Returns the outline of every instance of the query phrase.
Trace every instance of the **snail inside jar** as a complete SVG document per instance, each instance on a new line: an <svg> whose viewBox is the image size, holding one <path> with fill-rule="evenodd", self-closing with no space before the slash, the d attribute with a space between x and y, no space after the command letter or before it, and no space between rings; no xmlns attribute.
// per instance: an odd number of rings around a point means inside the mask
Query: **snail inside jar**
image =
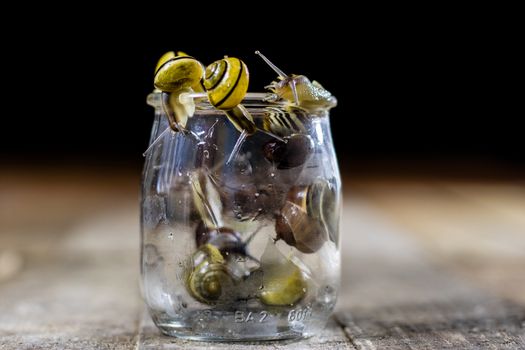
<svg viewBox="0 0 525 350"><path fill-rule="evenodd" d="M322 179L318 179L308 186L293 186L289 191L285 203L276 218L275 229L277 235L276 240L282 240L304 253L313 253L320 249L331 235L331 230L334 225L335 201L335 193L328 182Z"/></svg>

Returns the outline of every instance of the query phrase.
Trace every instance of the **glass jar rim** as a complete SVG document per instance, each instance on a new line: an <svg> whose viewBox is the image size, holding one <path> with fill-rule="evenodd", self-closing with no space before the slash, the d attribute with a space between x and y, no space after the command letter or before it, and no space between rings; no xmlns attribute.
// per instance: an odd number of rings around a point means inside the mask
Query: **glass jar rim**
<svg viewBox="0 0 525 350"><path fill-rule="evenodd" d="M241 103L245 107L249 109L252 108L258 108L273 107L280 108L289 107L290 103L280 98L277 94L269 92L247 92ZM212 110L219 111L211 105L205 92L188 92L186 93L182 93L179 98L181 101L192 98L194 101L197 109L206 110ZM147 96L147 104L157 109L162 109L161 95L161 91L155 90ZM332 107L319 107L316 112L326 112ZM300 109L302 107L296 107Z"/></svg>

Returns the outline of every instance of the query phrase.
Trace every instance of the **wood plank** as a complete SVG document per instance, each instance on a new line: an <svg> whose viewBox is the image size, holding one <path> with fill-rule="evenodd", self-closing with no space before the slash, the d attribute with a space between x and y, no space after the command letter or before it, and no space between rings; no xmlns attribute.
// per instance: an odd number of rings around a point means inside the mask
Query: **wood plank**
<svg viewBox="0 0 525 350"><path fill-rule="evenodd" d="M336 317L357 349L508 349L525 348L525 307L490 293L440 265L436 265L419 240L414 238L415 233L408 232L406 227L393 220L371 201L354 196L354 201L346 203L346 214L343 220L343 227L351 228L351 232L345 230L347 242L343 246L344 273L342 294L346 296L340 300Z"/></svg>
<svg viewBox="0 0 525 350"><path fill-rule="evenodd" d="M393 222L405 228L407 233L420 243L433 262L469 281L520 304L525 304L525 276L522 272L525 261L525 223L519 213L525 213L525 187L520 184L495 183L462 185L438 182L428 183L387 183L372 184L358 184L352 189L368 200Z"/></svg>
<svg viewBox="0 0 525 350"><path fill-rule="evenodd" d="M95 215L92 221L80 222L59 240L44 246L55 248L51 250L38 249L39 254L33 254L34 250L18 249L23 258L23 269L13 277L0 284L0 349L133 349L136 345L136 336L140 312L143 306L138 294L137 277L138 257L137 253L138 239L138 230L135 223L137 210L125 207L104 215ZM129 240L135 249L129 250Z"/></svg>

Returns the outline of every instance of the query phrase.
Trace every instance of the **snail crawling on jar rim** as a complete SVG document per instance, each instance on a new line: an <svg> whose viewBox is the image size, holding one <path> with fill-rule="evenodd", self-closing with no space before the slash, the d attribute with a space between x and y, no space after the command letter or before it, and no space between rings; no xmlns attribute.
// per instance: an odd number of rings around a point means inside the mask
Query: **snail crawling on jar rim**
<svg viewBox="0 0 525 350"><path fill-rule="evenodd" d="M280 98L288 102L293 106L302 108L308 111L314 112L318 110L335 107L337 104L337 100L330 92L325 89L316 81L311 82L305 75L287 75L262 54L258 51L254 52L261 57L278 75L279 81L273 82L267 87Z"/></svg>
<svg viewBox="0 0 525 350"><path fill-rule="evenodd" d="M225 57L225 58L214 62L206 67L202 81L202 85L206 91L210 104L216 108L224 111L228 118L239 132L245 132L249 135L255 133L256 129L253 118L250 114L241 104L247 92L249 83L249 72L245 63L240 59L233 57Z"/></svg>
<svg viewBox="0 0 525 350"><path fill-rule="evenodd" d="M184 131L188 118L194 114L195 106L193 99L181 101L180 98L183 93L189 93L195 91L202 91L200 84L204 71L203 65L196 59L182 52L175 53L171 51L164 54L160 59L155 70L154 79L154 87L161 91L161 101L169 122L170 127L174 131Z"/></svg>
<svg viewBox="0 0 525 350"><path fill-rule="evenodd" d="M336 194L327 181L322 179L316 179L312 184L305 186L293 186L289 191L285 203L276 218L275 228L277 235L276 240L283 240L289 245L294 247L304 253L312 253L318 251L332 234L336 220Z"/></svg>

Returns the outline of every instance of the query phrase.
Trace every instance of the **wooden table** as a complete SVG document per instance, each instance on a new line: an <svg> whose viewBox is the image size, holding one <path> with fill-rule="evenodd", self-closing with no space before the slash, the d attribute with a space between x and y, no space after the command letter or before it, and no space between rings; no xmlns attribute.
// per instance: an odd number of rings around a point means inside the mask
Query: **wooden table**
<svg viewBox="0 0 525 350"><path fill-rule="evenodd" d="M101 169L88 174L23 171L0 173L0 349L251 349L267 348L282 349L525 349L525 182L464 182L425 180L410 181L355 178L347 183L342 227L343 245L343 286L336 312L322 335L301 341L254 344L235 344L190 342L160 335L145 312L138 290L138 178Z"/></svg>

